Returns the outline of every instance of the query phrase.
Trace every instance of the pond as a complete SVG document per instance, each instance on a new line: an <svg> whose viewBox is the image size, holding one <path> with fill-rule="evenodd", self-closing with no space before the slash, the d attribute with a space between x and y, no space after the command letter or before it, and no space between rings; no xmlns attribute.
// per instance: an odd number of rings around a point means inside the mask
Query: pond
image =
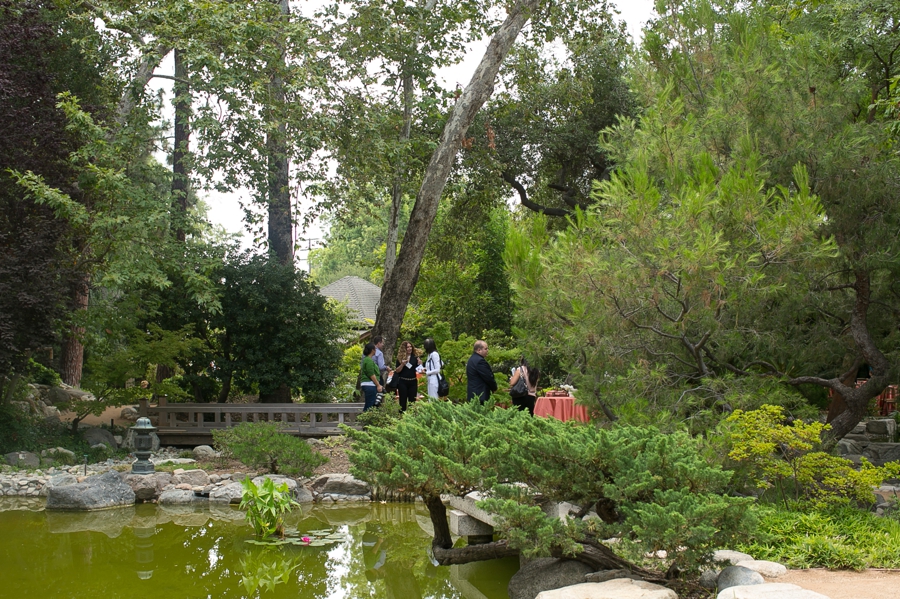
<svg viewBox="0 0 900 599"><path fill-rule="evenodd" d="M297 540L306 534L329 541L325 546L296 545L262 546L254 544L252 530L244 521L242 512L228 506L199 509L166 507L146 504L121 509L84 513L43 511L41 503L0 499L0 564L2 596L56 598L132 597L145 599L198 598L358 598L381 597L395 599L506 599L508 581L518 568L518 559L509 559L450 567L434 566L428 556L430 520L424 506L413 504L362 504L339 507L305 507L290 516L286 528Z"/></svg>

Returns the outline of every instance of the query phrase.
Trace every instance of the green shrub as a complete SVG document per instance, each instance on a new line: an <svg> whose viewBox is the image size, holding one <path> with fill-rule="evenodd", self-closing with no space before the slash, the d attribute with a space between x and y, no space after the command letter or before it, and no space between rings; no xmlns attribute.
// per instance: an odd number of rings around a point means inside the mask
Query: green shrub
<svg viewBox="0 0 900 599"><path fill-rule="evenodd" d="M257 423L243 423L227 429L213 431L214 444L216 449L252 468L264 468L273 473L309 476L316 467L327 462L327 458L313 452L307 443L295 437L282 433L283 425L273 422L259 422Z"/></svg>
<svg viewBox="0 0 900 599"><path fill-rule="evenodd" d="M385 394L382 404L376 408L368 410L357 417L357 422L365 428L370 426L379 427L386 427L390 426L400 418L400 408L399 403L393 394Z"/></svg>
<svg viewBox="0 0 900 599"><path fill-rule="evenodd" d="M737 409L726 421L731 427L726 436L732 445L728 456L740 466L739 471L751 485L761 489L776 488L780 490L783 502L787 505L786 489L793 489L793 500L807 500L819 506L856 503L867 507L874 502L873 487L879 486L884 479L900 474L900 464L891 463L883 467L875 467L864 459L861 467L857 470L849 460L814 450L820 446L820 436L829 426L816 422L808 424L796 420L790 425L784 424L784 410L779 406L764 405L757 410L745 412Z"/></svg>
<svg viewBox="0 0 900 599"><path fill-rule="evenodd" d="M32 383L53 386L59 385L62 380L56 371L41 364L32 359L29 359L29 367L28 378Z"/></svg>
<svg viewBox="0 0 900 599"><path fill-rule="evenodd" d="M804 509L793 503L792 510L773 505L758 508L759 525L737 548L752 555L757 559L776 561L792 568L806 568L819 567L835 569L900 568L900 556L896 549L900 544L900 522L890 518L884 518L849 507L834 507L826 509Z"/></svg>

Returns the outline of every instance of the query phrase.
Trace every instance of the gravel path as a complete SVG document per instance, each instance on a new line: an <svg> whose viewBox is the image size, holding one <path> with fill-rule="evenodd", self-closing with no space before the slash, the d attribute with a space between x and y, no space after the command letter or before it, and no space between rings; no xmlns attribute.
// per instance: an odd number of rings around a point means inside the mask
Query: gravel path
<svg viewBox="0 0 900 599"><path fill-rule="evenodd" d="M807 570L789 570L785 576L768 580L768 582L783 582L795 584L803 588L823 594L832 599L893 599L900 598L900 570L883 570L871 569L860 572L846 571L834 571L823 569L809 569Z"/></svg>

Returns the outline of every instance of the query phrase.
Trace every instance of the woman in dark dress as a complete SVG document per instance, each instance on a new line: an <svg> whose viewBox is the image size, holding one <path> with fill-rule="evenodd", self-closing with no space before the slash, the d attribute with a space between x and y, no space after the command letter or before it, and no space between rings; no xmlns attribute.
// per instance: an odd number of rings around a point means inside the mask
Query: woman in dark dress
<svg viewBox="0 0 900 599"><path fill-rule="evenodd" d="M415 401L418 389L418 382L416 373L419 362L414 346L410 341L403 341L398 348L396 367L393 376L396 380L401 412L406 411L409 401Z"/></svg>

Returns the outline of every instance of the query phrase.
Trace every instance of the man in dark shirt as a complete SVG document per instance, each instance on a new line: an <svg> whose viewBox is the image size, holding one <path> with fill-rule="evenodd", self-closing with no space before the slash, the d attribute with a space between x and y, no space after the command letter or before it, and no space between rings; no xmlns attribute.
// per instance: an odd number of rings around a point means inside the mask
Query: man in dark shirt
<svg viewBox="0 0 900 599"><path fill-rule="evenodd" d="M477 397L482 404L490 398L491 392L496 391L498 387L492 371L485 358L488 351L488 346L485 341L479 340L475 342L472 356L468 360L466 368L467 382L467 400Z"/></svg>

